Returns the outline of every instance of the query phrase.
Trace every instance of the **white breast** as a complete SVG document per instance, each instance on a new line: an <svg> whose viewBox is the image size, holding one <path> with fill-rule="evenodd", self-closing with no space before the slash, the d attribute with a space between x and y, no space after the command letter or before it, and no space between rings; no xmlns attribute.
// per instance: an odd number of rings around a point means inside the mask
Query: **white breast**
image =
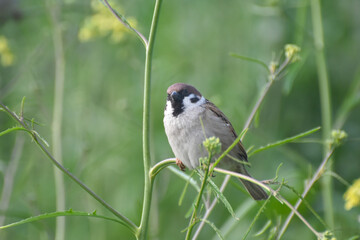
<svg viewBox="0 0 360 240"><path fill-rule="evenodd" d="M199 164L199 158L207 156L206 152L203 148L202 143L205 138L200 121L200 117L204 116L205 109L199 105L205 103L206 99L202 97L198 102L197 106L191 107L186 108L185 111L180 114L176 117L173 116L173 110L170 101L167 101L167 106L164 115L164 125L166 134L168 138L169 143L175 155L175 157L182 161L185 166L190 169L196 168Z"/></svg>

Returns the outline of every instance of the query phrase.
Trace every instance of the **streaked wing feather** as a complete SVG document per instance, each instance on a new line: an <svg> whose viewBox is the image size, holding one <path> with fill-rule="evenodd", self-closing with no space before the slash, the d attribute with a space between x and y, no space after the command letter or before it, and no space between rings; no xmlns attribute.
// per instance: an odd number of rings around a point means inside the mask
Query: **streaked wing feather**
<svg viewBox="0 0 360 240"><path fill-rule="evenodd" d="M234 141L237 137L237 135L231 123L224 113L219 110L213 103L208 100L206 100L206 102L204 105L204 107L208 108L210 110L217 116L221 118L226 124L232 133L234 137ZM242 160L243 160L247 161L247 155L245 150L241 142L242 141L239 141L238 146L240 150L238 153Z"/></svg>

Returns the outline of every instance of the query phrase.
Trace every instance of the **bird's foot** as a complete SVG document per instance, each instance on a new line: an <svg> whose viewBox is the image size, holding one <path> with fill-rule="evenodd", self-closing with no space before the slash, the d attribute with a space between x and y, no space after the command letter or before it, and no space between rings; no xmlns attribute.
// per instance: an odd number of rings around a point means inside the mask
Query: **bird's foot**
<svg viewBox="0 0 360 240"><path fill-rule="evenodd" d="M176 164L180 169L181 171L185 171L186 167L182 162L180 159L176 158Z"/></svg>

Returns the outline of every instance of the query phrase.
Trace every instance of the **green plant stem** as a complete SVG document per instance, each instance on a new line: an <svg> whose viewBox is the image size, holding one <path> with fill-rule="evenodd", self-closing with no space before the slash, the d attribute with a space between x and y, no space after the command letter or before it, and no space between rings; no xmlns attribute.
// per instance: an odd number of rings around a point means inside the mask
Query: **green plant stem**
<svg viewBox="0 0 360 240"><path fill-rule="evenodd" d="M52 134L53 154L55 159L62 165L62 138L61 134L63 110L64 89L65 77L65 62L61 27L59 21L61 10L60 3L53 1L49 1L48 8L50 12L53 25L53 35L54 53L55 67L54 102L52 126ZM56 195L56 211L60 211L65 210L66 200L65 187L63 174L54 166L55 189ZM65 221L65 217L57 217L56 221L55 240L64 240L66 231Z"/></svg>
<svg viewBox="0 0 360 240"><path fill-rule="evenodd" d="M292 142L306 136L315 132L321 129L319 128L321 127L317 127L305 132L299 134L282 140L278 141L274 143L269 144L265 146L263 146L251 152L248 156L249 157L257 153L274 147L282 145L288 143Z"/></svg>
<svg viewBox="0 0 360 240"><path fill-rule="evenodd" d="M270 192L272 196L276 198L280 203L283 203L289 207L298 217L317 237L321 236L321 234L313 228L299 212L285 199L276 191L272 189L263 183L255 179L245 175L238 173L218 168L215 168L214 171L217 172L229 175L243 179L247 180L260 186Z"/></svg>
<svg viewBox="0 0 360 240"><path fill-rule="evenodd" d="M175 164L176 164L176 159L174 158L170 158L161 161L154 165L150 170L149 174L151 179L154 179L156 176L160 171L168 166Z"/></svg>
<svg viewBox="0 0 360 240"><path fill-rule="evenodd" d="M3 109L6 112L28 132L31 136L34 141L48 158L54 163L56 167L69 177L88 193L96 200L121 220L123 225L125 226L132 232L136 235L138 234L138 228L133 222L113 208L107 203L99 196L95 193L75 176L59 163L39 140L39 138L35 131L29 128L29 126L24 122L14 113L9 109L0 101L0 105Z"/></svg>
<svg viewBox="0 0 360 240"><path fill-rule="evenodd" d="M7 211L11 197L13 189L14 177L19 164L19 161L21 157L23 151L24 141L24 137L22 134L18 133L16 135L14 146L12 150L10 160L8 164L5 172L4 175L3 185L1 193L0 204L0 212L4 213ZM0 226L3 226L5 221L6 215L6 214L2 214L4 215L0 216Z"/></svg>
<svg viewBox="0 0 360 240"><path fill-rule="evenodd" d="M310 181L306 186L301 196L302 196L302 199L299 199L296 204L295 203L294 209L298 209L303 200L314 184L323 174L325 170L325 167L331 157L333 153L334 149L331 149L323 160L321 164L314 175ZM277 240L280 240L287 228L290 223L290 222L294 215L294 211L292 211L287 218L284 223L280 230L280 231L277 237Z"/></svg>
<svg viewBox="0 0 360 240"><path fill-rule="evenodd" d="M146 239L147 237L148 222L150 213L150 207L151 203L152 191L153 182L150 175L150 165L151 161L150 156L150 102L151 80L152 55L153 51L156 33L162 0L156 0L153 15L149 36L149 41L146 47L145 71L144 80L144 91L143 114L143 153L144 175L144 195L142 213L140 225L139 239Z"/></svg>
<svg viewBox="0 0 360 240"><path fill-rule="evenodd" d="M311 7L312 19L314 38L314 43L316 51L316 61L319 83L320 96L321 108L323 131L323 141L326 143L330 137L331 131L331 109L330 90L325 58L324 47L323 31L321 15L321 11L320 0L311 0ZM325 219L328 225L333 229L334 227L334 217L333 202L332 191L333 185L331 176L324 176L322 180L322 186L324 209L325 215ZM329 150L330 146L329 144L324 144L323 155L325 156ZM331 171L332 161L330 158L327 168Z"/></svg>
<svg viewBox="0 0 360 240"><path fill-rule="evenodd" d="M211 154L209 154L209 158L208 156L209 161L205 170L204 176L200 190L199 194L198 194L197 198L193 211L192 215L190 219L188 228L186 236L186 238L184 239L188 240L190 239L193 228L194 227L196 222L197 222L196 218L197 212L198 209L200 204L203 192L207 183L207 179L209 174L210 164L209 164L212 158Z"/></svg>

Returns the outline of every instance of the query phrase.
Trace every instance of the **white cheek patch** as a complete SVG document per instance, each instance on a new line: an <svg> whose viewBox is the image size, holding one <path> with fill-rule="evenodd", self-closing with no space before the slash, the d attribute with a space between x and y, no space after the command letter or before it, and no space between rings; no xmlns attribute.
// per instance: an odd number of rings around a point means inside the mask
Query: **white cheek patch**
<svg viewBox="0 0 360 240"><path fill-rule="evenodd" d="M166 108L164 114L165 116L172 115L173 112L173 108L171 104L171 101L167 100L166 104Z"/></svg>
<svg viewBox="0 0 360 240"><path fill-rule="evenodd" d="M202 95L201 99L200 96L198 96L192 93L188 96L184 97L183 102L184 108L187 109L194 107L199 106L205 103L206 101L206 100ZM196 102L191 102L192 97L193 98L197 98L200 99Z"/></svg>

